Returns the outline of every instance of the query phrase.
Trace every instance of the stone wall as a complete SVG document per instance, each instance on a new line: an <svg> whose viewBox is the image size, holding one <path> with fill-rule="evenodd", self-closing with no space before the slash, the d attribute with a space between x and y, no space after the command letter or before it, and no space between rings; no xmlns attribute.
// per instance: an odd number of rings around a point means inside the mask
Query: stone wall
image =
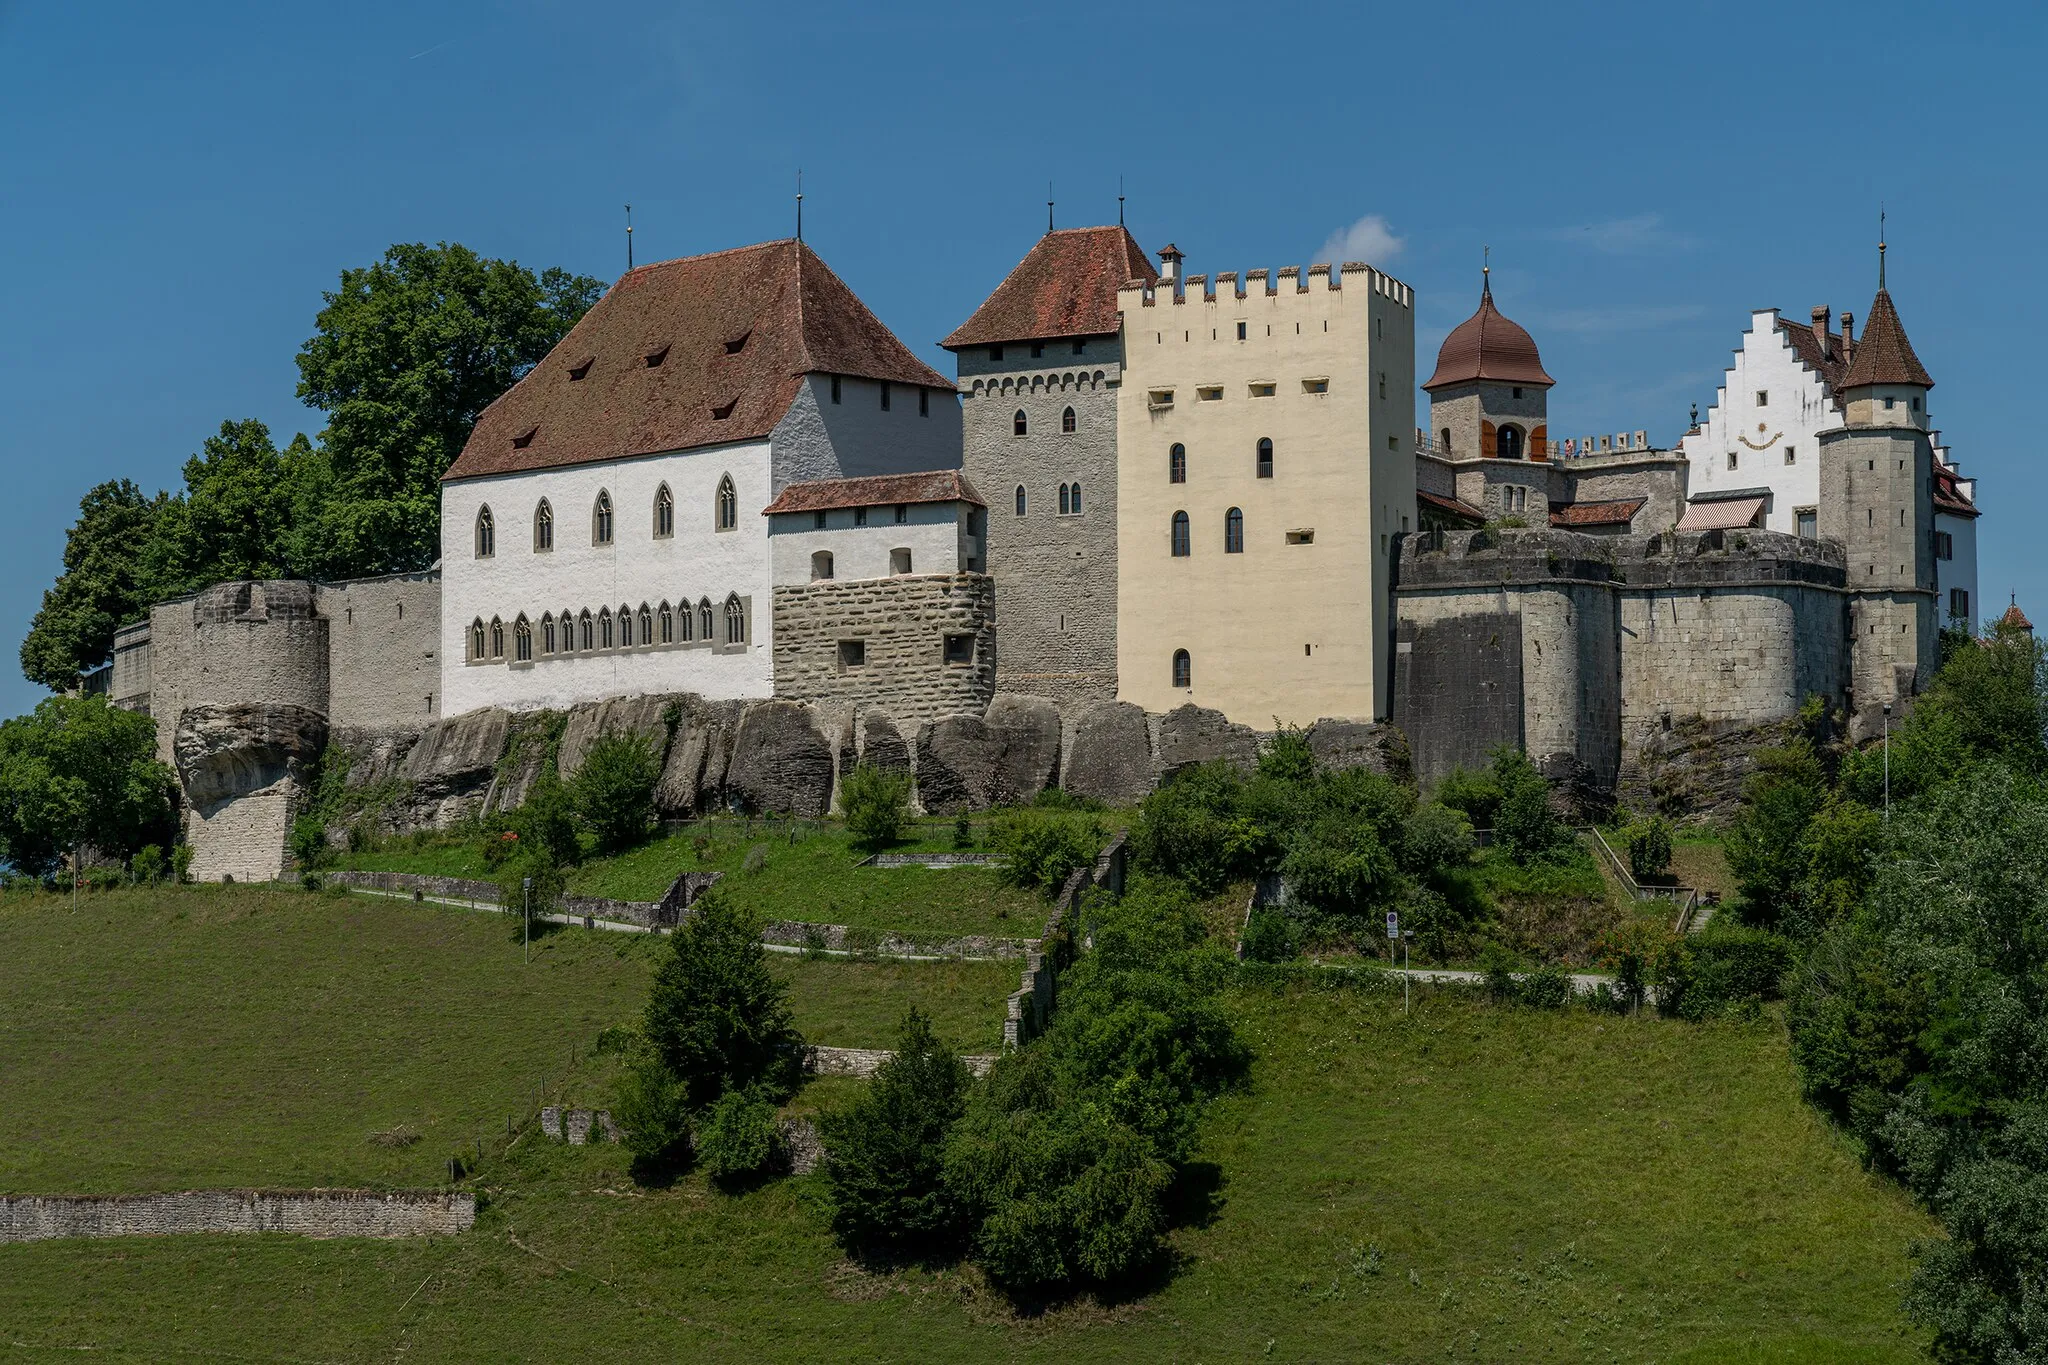
<svg viewBox="0 0 2048 1365"><path fill-rule="evenodd" d="M774 679L777 698L819 705L874 705L902 721L981 712L995 693L997 664L994 579L984 574L914 574L879 578L822 581L775 587ZM948 662L948 637L971 637L966 663ZM858 647L860 658L853 660L849 647Z"/></svg>
<svg viewBox="0 0 2048 1365"><path fill-rule="evenodd" d="M211 1233L284 1233L317 1238L447 1236L467 1231L475 1221L475 1199L473 1194L344 1190L265 1191L227 1190L115 1196L0 1196L0 1244L63 1238L93 1238Z"/></svg>
<svg viewBox="0 0 2048 1365"><path fill-rule="evenodd" d="M315 585L315 606L328 627L329 722L333 727L366 730L419 730L440 716L440 583L438 573L429 572Z"/></svg>

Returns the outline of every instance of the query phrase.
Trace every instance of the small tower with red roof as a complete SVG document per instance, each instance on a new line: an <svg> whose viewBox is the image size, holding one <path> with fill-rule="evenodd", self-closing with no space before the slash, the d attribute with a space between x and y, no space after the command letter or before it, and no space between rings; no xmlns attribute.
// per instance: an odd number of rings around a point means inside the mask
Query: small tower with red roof
<svg viewBox="0 0 2048 1365"><path fill-rule="evenodd" d="M1422 386L1430 396L1431 443L1436 454L1453 459L1547 459L1547 392L1556 382L1545 370L1531 334L1497 310L1490 291L1490 267L1482 271L1482 294L1477 311L1448 335L1439 352L1435 373Z"/></svg>

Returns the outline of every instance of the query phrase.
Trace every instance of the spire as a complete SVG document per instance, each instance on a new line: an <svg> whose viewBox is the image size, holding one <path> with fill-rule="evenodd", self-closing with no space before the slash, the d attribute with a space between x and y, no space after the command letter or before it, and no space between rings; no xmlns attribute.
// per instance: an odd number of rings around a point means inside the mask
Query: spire
<svg viewBox="0 0 2048 1365"><path fill-rule="evenodd" d="M1871 385L1909 385L1930 389L1935 384L1912 348L1889 293L1881 283L1848 366L1837 387L1842 390Z"/></svg>
<svg viewBox="0 0 2048 1365"><path fill-rule="evenodd" d="M1483 250L1482 283L1482 304L1486 303L1491 301L1490 288L1490 246L1485 246Z"/></svg>
<svg viewBox="0 0 2048 1365"><path fill-rule="evenodd" d="M1878 288L1881 293L1886 290L1885 255L1886 251L1885 232L1885 213L1881 204L1880 219L1880 240L1878 245L1879 257L1879 273Z"/></svg>

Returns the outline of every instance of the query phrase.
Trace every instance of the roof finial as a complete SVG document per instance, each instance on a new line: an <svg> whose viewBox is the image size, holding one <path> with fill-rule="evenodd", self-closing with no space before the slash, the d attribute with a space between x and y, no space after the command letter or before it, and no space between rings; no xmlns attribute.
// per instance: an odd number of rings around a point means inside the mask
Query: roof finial
<svg viewBox="0 0 2048 1365"><path fill-rule="evenodd" d="M1123 177L1120 173L1119 178L1119 193L1118 197L1119 209L1119 226L1123 227L1125 223L1125 199Z"/></svg>
<svg viewBox="0 0 2048 1365"><path fill-rule="evenodd" d="M1883 292L1886 288L1885 269L1885 254L1886 250L1885 235L1885 211L1881 201L1880 216L1879 270L1879 290Z"/></svg>
<svg viewBox="0 0 2048 1365"><path fill-rule="evenodd" d="M1490 246L1484 246L1483 251L1482 288L1482 303L1490 301Z"/></svg>
<svg viewBox="0 0 2048 1365"><path fill-rule="evenodd" d="M796 240L802 242L802 204L804 196L802 190L802 174L800 166L796 174L797 191L796 196Z"/></svg>
<svg viewBox="0 0 2048 1365"><path fill-rule="evenodd" d="M1050 234L1054 229L1053 212L1054 208L1053 191L1053 182L1048 180L1048 225L1047 230Z"/></svg>
<svg viewBox="0 0 2048 1365"><path fill-rule="evenodd" d="M634 268L632 226L630 217L631 207L629 203L624 206L626 225L625 230L629 272Z"/></svg>

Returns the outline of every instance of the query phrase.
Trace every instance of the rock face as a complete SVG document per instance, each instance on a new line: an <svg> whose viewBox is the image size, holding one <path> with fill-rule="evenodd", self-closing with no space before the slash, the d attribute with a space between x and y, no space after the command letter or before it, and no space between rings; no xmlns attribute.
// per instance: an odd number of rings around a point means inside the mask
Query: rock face
<svg viewBox="0 0 2048 1365"><path fill-rule="evenodd" d="M983 722L1000 739L1000 750L992 776L990 795L992 803L1026 803L1058 781L1062 732L1061 717L1055 703L1045 698L1020 694L998 694L987 709Z"/></svg>
<svg viewBox="0 0 2048 1365"><path fill-rule="evenodd" d="M302 706L247 704L189 706L180 716L173 740L176 767L188 802L205 808L262 790L285 780L302 780L316 761L327 737L326 716Z"/></svg>
<svg viewBox="0 0 2048 1365"><path fill-rule="evenodd" d="M861 713L856 726L857 744L856 756L859 763L879 769L909 773L912 768L910 749L892 718L881 710L869 709Z"/></svg>
<svg viewBox="0 0 2048 1365"><path fill-rule="evenodd" d="M572 780L592 746L608 731L641 736L651 744L658 759L664 758L671 734L665 716L671 705L681 710L698 699L693 695L657 694L613 698L572 707L562 732L557 768L564 782Z"/></svg>
<svg viewBox="0 0 2048 1365"><path fill-rule="evenodd" d="M1149 719L1141 707L1129 702L1099 702L1082 710L1075 719L1061 780L1066 791L1113 805L1126 805L1141 799L1157 785L1158 767L1153 753Z"/></svg>
<svg viewBox="0 0 2048 1365"><path fill-rule="evenodd" d="M740 721L724 785L727 796L749 811L821 816L828 811L833 793L834 757L831 743L805 706L786 701L768 701L751 704Z"/></svg>
<svg viewBox="0 0 2048 1365"><path fill-rule="evenodd" d="M708 701L691 694L681 698L682 713L671 741L655 801L664 817L684 818L713 813L723 808L727 774L745 704L739 701Z"/></svg>
<svg viewBox="0 0 2048 1365"><path fill-rule="evenodd" d="M407 753L398 775L410 785L402 817L413 826L447 827L480 807L489 790L512 729L512 715L502 709L486 708L445 719L427 728Z"/></svg>
<svg viewBox="0 0 2048 1365"><path fill-rule="evenodd" d="M1326 718L1318 720L1306 733L1309 748L1320 766L1336 769L1361 767L1403 782L1411 778L1411 767L1409 750L1404 736L1392 725Z"/></svg>
<svg viewBox="0 0 2048 1365"><path fill-rule="evenodd" d="M1169 777L1185 768L1218 759L1226 760L1246 770L1256 766L1259 746L1257 734L1249 727L1229 722L1221 712L1195 706L1191 702L1165 714L1158 721L1158 759L1163 776Z"/></svg>
<svg viewBox="0 0 2048 1365"><path fill-rule="evenodd" d="M1691 822L1728 820L1740 809L1742 785L1754 766L1754 755L1759 749L1786 744L1797 731L1797 723L1791 720L1754 725L1732 722L1712 722L1693 716L1674 718L1669 728L1634 737L1623 749L1619 795L1624 804L1637 810L1654 810L1676 820Z"/></svg>
<svg viewBox="0 0 2048 1365"><path fill-rule="evenodd" d="M950 716L924 727L918 736L916 771L919 800L927 813L948 814L987 807L1003 745L1002 737L982 720L971 716Z"/></svg>

